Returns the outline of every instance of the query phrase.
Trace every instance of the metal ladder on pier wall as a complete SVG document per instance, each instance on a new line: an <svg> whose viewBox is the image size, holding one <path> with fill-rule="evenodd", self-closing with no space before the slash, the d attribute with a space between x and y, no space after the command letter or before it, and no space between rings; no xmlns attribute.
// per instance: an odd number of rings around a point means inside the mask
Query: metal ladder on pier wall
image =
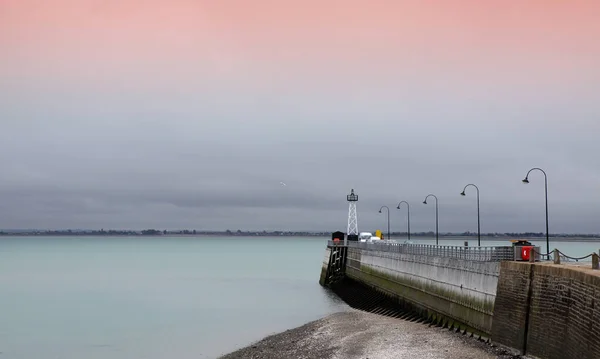
<svg viewBox="0 0 600 359"><path fill-rule="evenodd" d="M341 280L345 277L345 273L347 257L347 252L348 248L345 246L337 245L333 245L329 247L331 250L324 284L329 287L334 284Z"/></svg>

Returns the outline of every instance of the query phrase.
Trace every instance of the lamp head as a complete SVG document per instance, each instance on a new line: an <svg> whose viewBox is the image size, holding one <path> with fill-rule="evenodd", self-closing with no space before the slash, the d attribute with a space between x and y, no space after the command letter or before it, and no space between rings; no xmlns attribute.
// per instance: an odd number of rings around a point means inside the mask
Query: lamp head
<svg viewBox="0 0 600 359"><path fill-rule="evenodd" d="M459 195L463 196L466 196L465 192L464 191Z"/></svg>
<svg viewBox="0 0 600 359"><path fill-rule="evenodd" d="M528 177L527 177L521 181L524 183L527 184L529 183Z"/></svg>
<svg viewBox="0 0 600 359"><path fill-rule="evenodd" d="M382 213L382 210L380 208L379 213Z"/></svg>
<svg viewBox="0 0 600 359"><path fill-rule="evenodd" d="M400 206L398 204L397 209L400 209Z"/></svg>
<svg viewBox="0 0 600 359"><path fill-rule="evenodd" d="M427 204L427 203L426 199L423 203L423 204Z"/></svg>

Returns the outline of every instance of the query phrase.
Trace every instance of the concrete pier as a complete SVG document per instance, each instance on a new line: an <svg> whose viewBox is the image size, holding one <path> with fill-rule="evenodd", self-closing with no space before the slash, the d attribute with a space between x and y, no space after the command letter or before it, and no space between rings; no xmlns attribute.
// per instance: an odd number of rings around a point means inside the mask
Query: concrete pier
<svg viewBox="0 0 600 359"><path fill-rule="evenodd" d="M526 354L545 359L600 358L600 271L592 269L593 265L577 266L540 262L538 256L531 255L532 261L516 261L514 247L427 246L410 244L350 243L345 250L330 242L327 248L320 283L332 287L344 285L343 277L361 283L371 290L385 295L404 311L416 313L427 322L456 330L492 342L517 354ZM334 276L330 267L333 254L346 256L333 263L345 263L345 268L335 270L343 276ZM379 312L395 312L387 306Z"/></svg>
<svg viewBox="0 0 600 359"><path fill-rule="evenodd" d="M345 274L351 278L371 285L415 306L435 320L455 320L457 327L487 336L491 335L492 318L499 272L499 262L483 262L444 257L376 251L366 251L356 248L350 248L348 254L348 266Z"/></svg>

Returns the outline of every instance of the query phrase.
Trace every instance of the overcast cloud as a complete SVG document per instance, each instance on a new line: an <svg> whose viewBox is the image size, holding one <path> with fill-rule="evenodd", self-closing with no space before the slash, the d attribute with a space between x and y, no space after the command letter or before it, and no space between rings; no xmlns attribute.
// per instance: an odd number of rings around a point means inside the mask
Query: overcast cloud
<svg viewBox="0 0 600 359"><path fill-rule="evenodd" d="M346 230L347 212L345 197L353 187L358 195L359 230L385 229L385 215L377 212L383 204L392 208L392 230L405 230L406 211L394 209L400 200L411 202L413 232L434 230L434 201L421 204L429 192L439 196L441 232L477 231L475 192L469 187L466 198L459 195L466 183L476 183L481 191L482 232L544 231L544 178L540 172L531 173L529 186L520 182L531 167L542 167L549 174L550 232L600 233L600 166L599 162L600 94L600 26L586 15L597 10L596 2L581 2L577 8L547 10L543 15L532 5L519 10L523 19L538 16L531 27L502 11L492 18L489 12L504 2L491 2L467 28L453 28L466 22L457 13L471 11L468 6L438 10L432 22L402 22L430 13L416 1L395 5L362 5L365 15L354 20L349 11L326 21L318 15L336 2L297 14L267 2L259 2L275 20L289 16L293 25L244 17L243 3L230 6L188 1L109 2L54 0L45 13L32 1L9 1L0 7L0 228L117 228L285 230ZM383 16L390 11L402 12L397 21Z"/></svg>

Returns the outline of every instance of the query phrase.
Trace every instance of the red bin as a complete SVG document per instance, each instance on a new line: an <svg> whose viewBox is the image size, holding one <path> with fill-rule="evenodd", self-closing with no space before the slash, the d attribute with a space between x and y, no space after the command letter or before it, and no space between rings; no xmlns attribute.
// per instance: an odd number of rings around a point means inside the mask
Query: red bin
<svg viewBox="0 0 600 359"><path fill-rule="evenodd" d="M533 246L522 246L520 250L521 254L521 259L525 261L529 261L530 259L531 254Z"/></svg>

